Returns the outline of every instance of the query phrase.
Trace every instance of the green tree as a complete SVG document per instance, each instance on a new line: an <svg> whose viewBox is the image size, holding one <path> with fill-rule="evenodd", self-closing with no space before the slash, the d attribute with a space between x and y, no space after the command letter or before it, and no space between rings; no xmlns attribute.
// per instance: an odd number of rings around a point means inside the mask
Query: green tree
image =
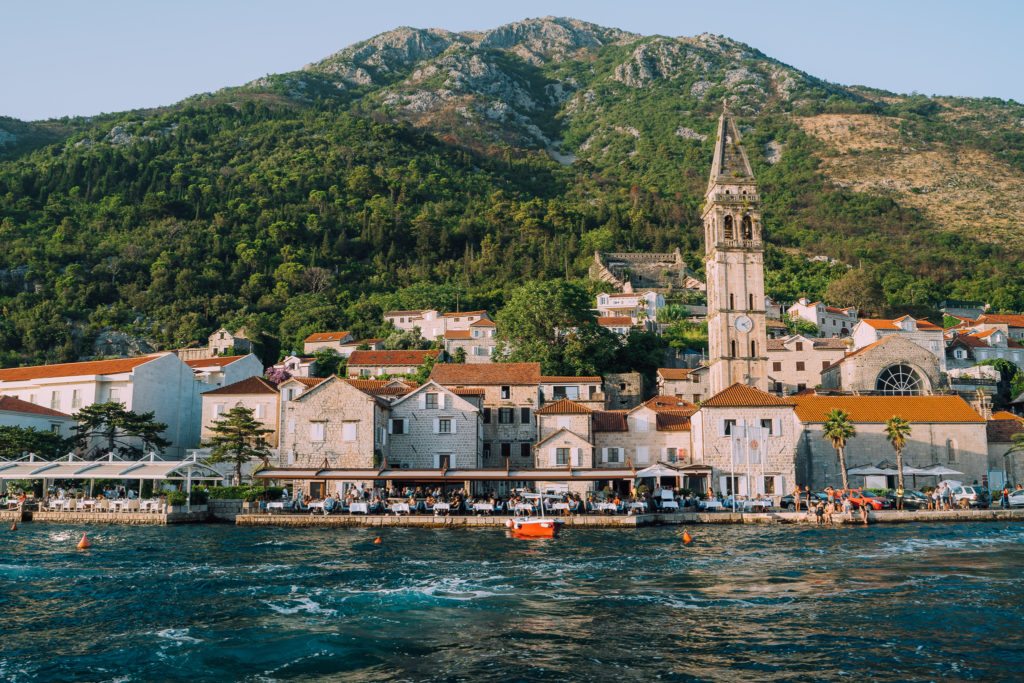
<svg viewBox="0 0 1024 683"><path fill-rule="evenodd" d="M842 484L844 489L849 488L847 471L845 461L844 450L850 438L856 436L856 430L848 412L838 409L834 409L827 413L823 428L823 438L829 441L838 453L839 466L842 477Z"/></svg>
<svg viewBox="0 0 1024 683"><path fill-rule="evenodd" d="M886 422L885 431L887 439L895 450L898 475L898 480L899 488L904 488L904 480L902 456L902 451L906 445L907 438L911 433L911 426L909 422L901 417L897 416L893 416Z"/></svg>
<svg viewBox="0 0 1024 683"><path fill-rule="evenodd" d="M220 420L214 420L209 427L215 434L204 446L213 448L208 462L212 463L227 462L233 463L235 467L235 484L240 486L242 465L258 458L266 459L270 455L269 445L263 437L272 431L253 417L253 410L240 406L235 406Z"/></svg>
<svg viewBox="0 0 1024 683"><path fill-rule="evenodd" d="M33 427L5 426L0 426L0 457L11 459L19 457L26 453L34 453L41 456L54 457L62 455L74 445L73 439L65 438L56 433L48 431L38 431Z"/></svg>
<svg viewBox="0 0 1024 683"><path fill-rule="evenodd" d="M594 375L609 364L615 354L618 344L612 334L600 326L591 308L591 296L579 283L555 280L544 282L530 282L513 291L506 305L496 316L497 334L496 360L500 362L540 362L543 373L550 375Z"/></svg>
<svg viewBox="0 0 1024 683"><path fill-rule="evenodd" d="M75 441L80 448L87 449L92 441L101 440L106 448L95 446L88 452L92 455L105 451L139 458L147 450L164 449L172 443L160 436L167 428L167 424L154 422L154 412L138 413L126 409L122 402L109 402L91 405L83 408L72 416L77 423L75 430Z"/></svg>
<svg viewBox="0 0 1024 683"><path fill-rule="evenodd" d="M464 364L466 361L466 352L464 347L457 347L453 355L452 362L459 364Z"/></svg>
<svg viewBox="0 0 1024 683"><path fill-rule="evenodd" d="M786 325L787 331L791 334L798 334L810 337L817 337L820 333L819 329L817 325L796 315L784 314L781 321Z"/></svg>
<svg viewBox="0 0 1024 683"><path fill-rule="evenodd" d="M859 312L863 315L879 316L885 313L887 302L882 287L877 278L862 267L851 271L828 285L825 296L830 301L841 306L856 306Z"/></svg>
<svg viewBox="0 0 1024 683"><path fill-rule="evenodd" d="M314 354L316 361L316 376L323 378L329 377L333 375L338 375L343 376L347 365L346 358L337 353L332 349L324 349L317 350Z"/></svg>

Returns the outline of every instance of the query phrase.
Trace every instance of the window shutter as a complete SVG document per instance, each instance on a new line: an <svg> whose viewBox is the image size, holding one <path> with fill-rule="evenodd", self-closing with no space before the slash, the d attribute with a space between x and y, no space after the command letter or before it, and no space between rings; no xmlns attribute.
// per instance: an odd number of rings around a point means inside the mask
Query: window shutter
<svg viewBox="0 0 1024 683"><path fill-rule="evenodd" d="M439 409L445 409L445 393L440 391L438 393L438 405Z"/></svg>
<svg viewBox="0 0 1024 683"><path fill-rule="evenodd" d="M289 434L294 434L295 430L295 421L293 418L289 419L287 425L287 429Z"/></svg>
<svg viewBox="0 0 1024 683"><path fill-rule="evenodd" d="M781 436L781 424L782 420L780 418L776 418L772 420L772 436Z"/></svg>
<svg viewBox="0 0 1024 683"><path fill-rule="evenodd" d="M718 437L722 437L726 436L726 431L725 422L724 418L719 420Z"/></svg>
<svg viewBox="0 0 1024 683"><path fill-rule="evenodd" d="M582 457L582 448L576 448L571 461L574 467L579 467Z"/></svg>
<svg viewBox="0 0 1024 683"><path fill-rule="evenodd" d="M438 454L433 454L433 466L436 470L440 468L440 455Z"/></svg>
<svg viewBox="0 0 1024 683"><path fill-rule="evenodd" d="M394 419L389 419L388 422L388 429L387 427L388 434L393 434L393 427Z"/></svg>
<svg viewBox="0 0 1024 683"><path fill-rule="evenodd" d="M645 446L641 446L636 448L637 462L647 464L649 461L649 447Z"/></svg>
<svg viewBox="0 0 1024 683"><path fill-rule="evenodd" d="M439 433L439 419L434 417L433 422L433 431L434 435Z"/></svg>
<svg viewBox="0 0 1024 683"><path fill-rule="evenodd" d="M456 434L457 432L457 419L453 416L450 421L450 430L452 434Z"/></svg>
<svg viewBox="0 0 1024 683"><path fill-rule="evenodd" d="M549 466L556 466L557 462L557 449L554 447L550 447L552 448L547 449L549 458Z"/></svg>
<svg viewBox="0 0 1024 683"><path fill-rule="evenodd" d="M426 398L425 393L420 393L418 397L418 409L422 411L426 406Z"/></svg>
<svg viewBox="0 0 1024 683"><path fill-rule="evenodd" d="M608 448L606 447L602 449L601 458L601 462L608 462Z"/></svg>

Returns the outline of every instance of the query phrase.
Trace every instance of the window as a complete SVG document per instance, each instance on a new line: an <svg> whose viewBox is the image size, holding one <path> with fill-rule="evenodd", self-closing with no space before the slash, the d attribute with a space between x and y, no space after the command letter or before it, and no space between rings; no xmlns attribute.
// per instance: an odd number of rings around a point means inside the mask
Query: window
<svg viewBox="0 0 1024 683"><path fill-rule="evenodd" d="M514 408L504 408L499 408L499 424L514 424Z"/></svg>
<svg viewBox="0 0 1024 683"><path fill-rule="evenodd" d="M60 428L60 424L55 423L51 423L50 426L50 432L55 434L59 433Z"/></svg>
<svg viewBox="0 0 1024 683"><path fill-rule="evenodd" d="M666 448L666 460L671 463L677 462L678 455L676 454L678 453L677 449L673 447L668 447L670 448Z"/></svg>
<svg viewBox="0 0 1024 683"><path fill-rule="evenodd" d="M876 390L883 394L890 395L921 395L924 383L913 369L905 365L898 364L883 369L876 380Z"/></svg>
<svg viewBox="0 0 1024 683"><path fill-rule="evenodd" d="M773 476L765 476L763 479L763 484L764 494L769 495L774 495L776 492L775 479L777 478Z"/></svg>
<svg viewBox="0 0 1024 683"><path fill-rule="evenodd" d="M60 394L56 391L52 391L50 405L51 409L55 410L59 410L60 406Z"/></svg>
<svg viewBox="0 0 1024 683"><path fill-rule="evenodd" d="M748 240L753 240L752 222L750 216L743 216L742 223L743 239Z"/></svg>
<svg viewBox="0 0 1024 683"><path fill-rule="evenodd" d="M79 390L75 389L72 393L72 397L71 408L81 408L81 398Z"/></svg>
<svg viewBox="0 0 1024 683"><path fill-rule="evenodd" d="M805 369L805 362L801 361L797 361L796 364L796 371L804 371Z"/></svg>
<svg viewBox="0 0 1024 683"><path fill-rule="evenodd" d="M438 433L443 434L448 434L452 433L452 422L450 418L440 418L438 421Z"/></svg>
<svg viewBox="0 0 1024 683"><path fill-rule="evenodd" d="M731 215L726 215L724 218L724 239L728 240L732 240L734 237L733 219Z"/></svg>
<svg viewBox="0 0 1024 683"><path fill-rule="evenodd" d="M425 407L428 409L438 409L438 394L433 392L426 394L425 403Z"/></svg>
<svg viewBox="0 0 1024 683"><path fill-rule="evenodd" d="M214 417L218 417L224 413L224 404L215 404L213 409Z"/></svg>
<svg viewBox="0 0 1024 683"><path fill-rule="evenodd" d="M821 368L822 370L826 370L830 366L830 362L828 361L822 361Z"/></svg>
<svg viewBox="0 0 1024 683"><path fill-rule="evenodd" d="M391 433L400 435L407 433L406 428L406 420L403 418L396 418L391 420Z"/></svg>
<svg viewBox="0 0 1024 683"><path fill-rule="evenodd" d="M947 459L949 463L955 463L957 460L957 444L955 440L950 439L946 441L947 453Z"/></svg>
<svg viewBox="0 0 1024 683"><path fill-rule="evenodd" d="M449 469L450 467L451 454L435 454L435 462L438 469Z"/></svg>
<svg viewBox="0 0 1024 683"><path fill-rule="evenodd" d="M734 294L730 293L729 296L729 309L734 309L735 305Z"/></svg>
<svg viewBox="0 0 1024 683"><path fill-rule="evenodd" d="M502 442L500 445L500 452L502 457L507 459L511 457L511 443L507 442Z"/></svg>
<svg viewBox="0 0 1024 683"><path fill-rule="evenodd" d="M607 448L607 462L612 463L617 463L621 462L621 458L622 450L618 448Z"/></svg>
<svg viewBox="0 0 1024 683"><path fill-rule="evenodd" d="M727 436L731 436L733 429L736 425L737 421L734 419L724 419L722 422L722 435Z"/></svg>
<svg viewBox="0 0 1024 683"><path fill-rule="evenodd" d="M294 434L295 430L295 420L292 418L287 421L287 432L290 434Z"/></svg>
<svg viewBox="0 0 1024 683"><path fill-rule="evenodd" d="M342 427L342 441L349 442L356 441L357 437L357 423L352 422L348 423L344 423Z"/></svg>
<svg viewBox="0 0 1024 683"><path fill-rule="evenodd" d="M265 404L259 404L255 406L254 413L254 418L265 418Z"/></svg>
<svg viewBox="0 0 1024 683"><path fill-rule="evenodd" d="M798 383L797 388L797 392L801 392L805 390L806 390L807 387L805 383Z"/></svg>
<svg viewBox="0 0 1024 683"><path fill-rule="evenodd" d="M751 357L757 357L757 346L756 341L751 340L750 345L750 353Z"/></svg>
<svg viewBox="0 0 1024 683"><path fill-rule="evenodd" d="M774 384L774 393L781 394L783 391L783 386L782 382L776 381Z"/></svg>
<svg viewBox="0 0 1024 683"><path fill-rule="evenodd" d="M553 389L553 398L556 399L567 398L571 400L577 400L579 396L579 390L578 386L555 386Z"/></svg>
<svg viewBox="0 0 1024 683"><path fill-rule="evenodd" d="M754 306L754 295L749 293L748 298L748 310L749 310L753 311L755 307Z"/></svg>
<svg viewBox="0 0 1024 683"><path fill-rule="evenodd" d="M522 458L530 458L532 454L531 451L531 445L527 442L522 442L520 449L520 454Z"/></svg>
<svg viewBox="0 0 1024 683"><path fill-rule="evenodd" d="M795 345L795 350L799 352L799 351L803 351L803 342L796 342Z"/></svg>
<svg viewBox="0 0 1024 683"><path fill-rule="evenodd" d="M555 459L555 465L568 465L570 456L570 448L556 448Z"/></svg>
<svg viewBox="0 0 1024 683"><path fill-rule="evenodd" d="M482 452L485 459L490 457L491 453L491 443L484 443Z"/></svg>
<svg viewBox="0 0 1024 683"><path fill-rule="evenodd" d="M735 339L730 342L730 357L737 357L737 343Z"/></svg>
<svg viewBox="0 0 1024 683"><path fill-rule="evenodd" d="M487 424L491 423L491 408L485 407L483 410L483 423Z"/></svg>
<svg viewBox="0 0 1024 683"><path fill-rule="evenodd" d="M500 398L507 401L510 397L510 386L505 385L500 387Z"/></svg>
<svg viewBox="0 0 1024 683"><path fill-rule="evenodd" d="M531 409L528 407L521 407L520 412L520 420L522 424L530 424L531 420Z"/></svg>
<svg viewBox="0 0 1024 683"><path fill-rule="evenodd" d="M324 435L324 423L313 423L311 425L310 440L313 442L322 442L325 440Z"/></svg>
<svg viewBox="0 0 1024 683"><path fill-rule="evenodd" d="M782 363L775 360L772 364L772 370L776 372L780 372L782 369Z"/></svg>
<svg viewBox="0 0 1024 683"><path fill-rule="evenodd" d="M779 436L781 432L781 419L772 419L764 418L760 420L760 426L766 430L769 436Z"/></svg>

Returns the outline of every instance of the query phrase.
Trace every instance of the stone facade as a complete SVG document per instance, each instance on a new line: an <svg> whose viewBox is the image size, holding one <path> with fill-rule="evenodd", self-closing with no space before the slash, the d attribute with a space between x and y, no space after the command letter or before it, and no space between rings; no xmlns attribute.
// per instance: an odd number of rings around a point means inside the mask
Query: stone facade
<svg viewBox="0 0 1024 683"><path fill-rule="evenodd" d="M270 382L258 377L253 377L231 385L206 392L202 396L202 419L201 438L204 443L216 434L212 430L213 423L224 418L231 409L238 406L252 410L254 419L260 422L264 428L272 431L264 436L271 449L276 450L279 446L279 433L280 403L278 390Z"/></svg>
<svg viewBox="0 0 1024 683"><path fill-rule="evenodd" d="M917 320L908 315L893 320L875 319L864 319L857 324L853 331L854 350L859 350L889 336L896 336L911 341L932 354L939 360L939 372L946 372L945 357L945 342L943 330L940 326L935 325L926 320Z"/></svg>
<svg viewBox="0 0 1024 683"><path fill-rule="evenodd" d="M740 135L735 123L724 112L719 121L717 142L702 216L705 234L705 265L707 285L710 383L711 393L717 393L736 382L767 389L766 355L767 343L764 279L764 254L759 197L750 164L740 143Z"/></svg>
<svg viewBox="0 0 1024 683"><path fill-rule="evenodd" d="M707 366L701 366L691 369L661 368L657 371L658 395L674 396L692 403L697 403L710 397L709 372Z"/></svg>
<svg viewBox="0 0 1024 683"><path fill-rule="evenodd" d="M606 404L606 396L602 390L602 379L598 376L563 377L551 376L543 376L539 385L542 403L544 404L566 398L592 409L603 409Z"/></svg>
<svg viewBox="0 0 1024 683"><path fill-rule="evenodd" d="M786 311L792 317L802 319L817 326L821 337L830 337L834 336L845 337L850 335L859 321L858 310L854 307L841 308L830 306L820 301L811 302L806 298L801 298Z"/></svg>
<svg viewBox="0 0 1024 683"><path fill-rule="evenodd" d="M878 389L878 381L883 372L896 367L908 368L918 378L920 385L919 394L933 393L940 385L941 378L939 365L936 356L908 339L896 336L888 336L876 343L853 352L821 373L821 381L823 389L862 393L875 393Z"/></svg>
<svg viewBox="0 0 1024 683"><path fill-rule="evenodd" d="M388 464L394 468L438 468L444 466L461 469L479 467L482 453L482 427L479 397L461 397L434 382L428 383L393 402L387 422L388 442Z"/></svg>
<svg viewBox="0 0 1024 683"><path fill-rule="evenodd" d="M657 412L642 404L624 415L626 431L596 431L594 437L597 467L620 467L627 462L639 469L660 461L669 462L672 456L676 462L690 462L692 453L691 436L689 431L667 431L659 429ZM618 449L619 455L618 460L612 460L610 449Z"/></svg>
<svg viewBox="0 0 1024 683"><path fill-rule="evenodd" d="M606 373L603 379L603 391L605 398L605 404L606 408L628 410L637 406L643 401L645 392L643 375L637 371L627 373Z"/></svg>
<svg viewBox="0 0 1024 683"><path fill-rule="evenodd" d="M817 339L798 335L794 335L781 340L770 340L768 346L769 390L776 394L786 396L822 385L821 373L846 356L847 345L841 339Z"/></svg>

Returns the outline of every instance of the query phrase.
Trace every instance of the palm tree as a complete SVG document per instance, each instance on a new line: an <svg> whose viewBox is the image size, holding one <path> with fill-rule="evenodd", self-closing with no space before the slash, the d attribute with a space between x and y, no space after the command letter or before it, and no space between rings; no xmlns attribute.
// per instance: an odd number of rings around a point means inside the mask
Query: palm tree
<svg viewBox="0 0 1024 683"><path fill-rule="evenodd" d="M896 460L898 475L898 485L900 489L904 489L904 479L902 457L902 451L905 447L907 438L911 433L911 426L908 421L899 416L893 416L886 422L885 431L887 438L892 445L896 455Z"/></svg>
<svg viewBox="0 0 1024 683"><path fill-rule="evenodd" d="M856 430L848 412L838 409L834 409L826 414L823 426L824 438L829 440L838 453L839 465L842 475L843 488L848 489L848 477L845 463L844 450L849 439L856 435Z"/></svg>

